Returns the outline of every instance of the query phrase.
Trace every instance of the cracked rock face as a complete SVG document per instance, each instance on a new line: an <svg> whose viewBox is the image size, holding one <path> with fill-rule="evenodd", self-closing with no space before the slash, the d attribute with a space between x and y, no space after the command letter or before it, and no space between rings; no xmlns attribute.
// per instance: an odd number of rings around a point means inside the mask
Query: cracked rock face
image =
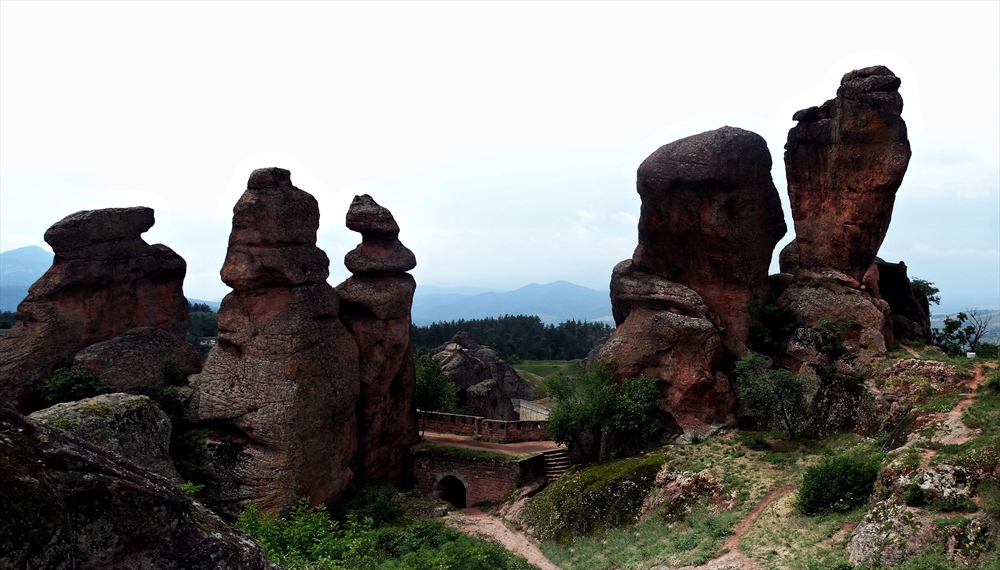
<svg viewBox="0 0 1000 570"><path fill-rule="evenodd" d="M353 275L335 288L341 300L339 316L358 346L360 391L357 410L358 442L357 466L368 476L400 486L405 480L409 446L418 441L415 399L416 384L411 335L411 306L416 284L412 276L405 272L416 266L415 255L398 240L399 228L390 211L379 205L368 195L355 196L346 216L347 227L362 234L362 243L345 256L345 265Z"/></svg>
<svg viewBox="0 0 1000 570"><path fill-rule="evenodd" d="M813 270L831 268L850 276L860 282L874 259L888 229L896 192L901 184L911 154L905 123L901 117L903 102L898 92L901 80L883 65L848 72L844 76L836 97L820 106L799 111L792 117L799 123L789 131L784 156L792 214L796 232L797 266Z"/></svg>
<svg viewBox="0 0 1000 570"><path fill-rule="evenodd" d="M54 250L54 261L49 270L30 287L28 295L19 306L15 325L0 340L0 397L10 400L22 413L43 408L37 392L39 382L60 368L69 366L78 352L96 343L110 340L135 327L155 327L183 340L187 330L187 301L181 289L187 266L182 258L163 244L149 245L139 236L154 224L153 210L143 207L82 211L68 216L48 229L44 237Z"/></svg>
<svg viewBox="0 0 1000 570"><path fill-rule="evenodd" d="M440 365L445 375L456 385L459 405L470 409L474 415L479 415L488 419L505 420L518 420L519 416L511 403L512 399L531 399L533 395L530 385L517 374L516 370L500 357L498 353L490 348L478 345L467 332L459 331L449 342L432 350L432 356Z"/></svg>
<svg viewBox="0 0 1000 570"><path fill-rule="evenodd" d="M350 467L357 446L358 348L338 317L339 296L327 282L329 258L314 244L320 216L314 197L292 185L288 170L269 168L253 172L246 191L234 207L233 228L221 278L235 290L223 299L218 315L219 339L207 358L202 372L190 379L194 393L187 419L212 429L205 446L210 449L208 490L230 515L239 515L243 501L253 500L264 512L283 516L304 496L312 504L335 504L353 477Z"/></svg>

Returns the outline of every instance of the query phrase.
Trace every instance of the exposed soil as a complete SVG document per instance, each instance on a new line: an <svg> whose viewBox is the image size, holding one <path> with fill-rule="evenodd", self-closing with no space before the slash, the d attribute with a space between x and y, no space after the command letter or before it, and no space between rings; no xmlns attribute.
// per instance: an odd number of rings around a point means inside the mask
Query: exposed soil
<svg viewBox="0 0 1000 570"><path fill-rule="evenodd" d="M984 378L985 374L981 363L975 363L975 376L968 385L969 392L968 397L962 400L949 412L942 414L935 414L931 421L942 422L932 440L937 443L944 444L962 444L979 435L979 431L966 426L962 420L962 413L975 402L975 393Z"/></svg>
<svg viewBox="0 0 1000 570"><path fill-rule="evenodd" d="M922 358L920 354L912 348L906 345L902 344L898 345L910 354L915 358L920 359Z"/></svg>
<svg viewBox="0 0 1000 570"><path fill-rule="evenodd" d="M422 436L425 441L435 444L466 449L486 451L515 455L526 453L539 452L558 449L559 445L552 441L532 441L501 444L476 440L469 436L432 432L428 431Z"/></svg>
<svg viewBox="0 0 1000 570"><path fill-rule="evenodd" d="M449 514L447 518L448 525L468 534L493 540L499 543L511 552L526 559L529 563L543 570L561 570L548 560L536 545L524 535L507 527L502 520L494 516L488 515L475 508L468 508L463 512L454 512Z"/></svg>

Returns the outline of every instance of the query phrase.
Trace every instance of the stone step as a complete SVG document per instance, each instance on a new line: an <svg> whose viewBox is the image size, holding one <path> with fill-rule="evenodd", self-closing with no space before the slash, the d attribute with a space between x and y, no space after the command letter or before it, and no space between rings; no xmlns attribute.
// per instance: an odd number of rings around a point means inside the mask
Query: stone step
<svg viewBox="0 0 1000 570"><path fill-rule="evenodd" d="M557 449L543 452L545 463L546 477L549 482L555 481L565 473L569 466L569 459L566 449Z"/></svg>

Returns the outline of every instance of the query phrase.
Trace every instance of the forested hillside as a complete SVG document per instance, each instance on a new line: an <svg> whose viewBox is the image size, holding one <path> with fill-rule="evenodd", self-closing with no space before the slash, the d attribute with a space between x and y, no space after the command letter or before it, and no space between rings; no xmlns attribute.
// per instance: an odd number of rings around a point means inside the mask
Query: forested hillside
<svg viewBox="0 0 1000 570"><path fill-rule="evenodd" d="M609 337L614 327L602 322L584 322L571 320L555 325L545 325L537 315L506 315L501 317L433 323L428 326L413 326L413 343L420 349L429 350L446 343L459 331L468 332L476 342L482 345L495 347L503 356L531 360L569 360L583 358L597 345Z"/></svg>

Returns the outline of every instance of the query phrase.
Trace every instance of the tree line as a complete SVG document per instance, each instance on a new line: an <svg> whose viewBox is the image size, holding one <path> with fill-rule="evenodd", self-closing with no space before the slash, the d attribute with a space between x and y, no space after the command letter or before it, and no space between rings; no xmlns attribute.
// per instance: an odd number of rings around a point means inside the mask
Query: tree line
<svg viewBox="0 0 1000 570"><path fill-rule="evenodd" d="M614 329L606 323L571 320L555 325L546 325L536 315L505 315L498 318L489 318L440 322L425 326L413 326L413 342L417 348L429 351L447 342L458 332L465 331L479 344L496 348L504 357L525 360L570 360L584 358L596 346L606 340Z"/></svg>

